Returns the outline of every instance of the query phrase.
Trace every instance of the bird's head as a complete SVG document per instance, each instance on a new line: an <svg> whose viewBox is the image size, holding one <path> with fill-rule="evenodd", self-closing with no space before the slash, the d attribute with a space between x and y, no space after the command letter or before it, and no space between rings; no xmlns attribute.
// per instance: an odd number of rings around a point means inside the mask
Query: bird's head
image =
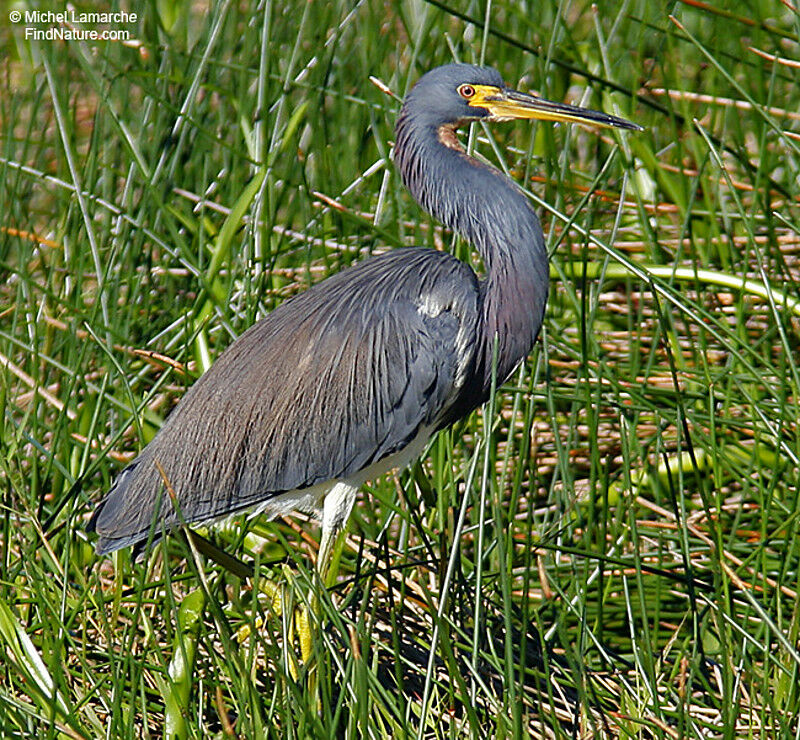
<svg viewBox="0 0 800 740"><path fill-rule="evenodd" d="M581 123L603 127L613 127L632 130L642 130L638 125L602 112L550 101L530 94L517 91L507 86L498 72L492 68L463 64L450 64L433 69L421 77L406 97L404 107L410 114L422 117L435 126L454 126L473 120L505 121L515 119L534 119Z"/></svg>

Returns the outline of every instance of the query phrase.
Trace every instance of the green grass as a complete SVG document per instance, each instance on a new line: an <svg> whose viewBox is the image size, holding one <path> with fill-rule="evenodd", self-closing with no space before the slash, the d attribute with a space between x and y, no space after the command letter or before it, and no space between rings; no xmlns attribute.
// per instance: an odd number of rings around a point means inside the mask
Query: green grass
<svg viewBox="0 0 800 740"><path fill-rule="evenodd" d="M0 108L0 645L0 736L51 737L490 737L797 738L800 734L800 407L800 219L798 67L768 58L797 59L800 14L778 2L692 3L545 2L332 2L244 4L142 4L138 23L122 25L139 44L25 41L23 23L11 24L3 6ZM477 155L510 172L538 204L553 257L551 295L543 336L527 362L482 410L435 438L421 463L368 485L354 510L337 586L327 594L313 586L316 525L305 521L233 523L209 534L218 545L255 566L256 580L242 580L173 537L145 563L132 563L129 552L98 560L84 529L92 504L149 438L195 377L241 332L288 297L376 250L417 244L471 253L411 202L389 160L398 101L369 80L374 76L399 97L427 69L453 59L490 62L515 86L626 116L647 128L633 136L522 122L473 130ZM292 613L317 593L322 622L311 647L319 697L310 691Z"/></svg>

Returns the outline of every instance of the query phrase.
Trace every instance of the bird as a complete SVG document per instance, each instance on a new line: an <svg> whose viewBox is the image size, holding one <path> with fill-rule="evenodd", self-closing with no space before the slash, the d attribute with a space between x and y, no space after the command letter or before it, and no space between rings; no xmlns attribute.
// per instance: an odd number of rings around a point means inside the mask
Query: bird
<svg viewBox="0 0 800 740"><path fill-rule="evenodd" d="M534 119L636 130L642 127L614 115L547 100L509 87L494 68L457 63L431 69L408 91L397 119L393 157L403 183L422 208L470 243L483 260L482 276L450 253L430 248L402 247L364 260L329 277L283 303L237 338L187 391L152 440L120 474L92 514L86 529L97 534L96 552L101 555L130 546L138 553L181 525L210 523L245 511L274 518L303 510L322 522L317 565L321 572L365 482L419 458L432 435L472 412L489 398L493 375L503 383L532 350L543 323L549 283L548 257L541 225L531 201L511 178L467 153L455 131L468 122Z"/></svg>

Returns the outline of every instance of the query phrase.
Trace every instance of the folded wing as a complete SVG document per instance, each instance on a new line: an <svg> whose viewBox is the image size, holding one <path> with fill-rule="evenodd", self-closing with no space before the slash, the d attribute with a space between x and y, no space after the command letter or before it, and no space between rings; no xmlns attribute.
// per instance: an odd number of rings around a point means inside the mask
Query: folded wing
<svg viewBox="0 0 800 740"><path fill-rule="evenodd" d="M330 278L289 301L244 333L187 393L150 444L119 478L95 511L89 526L101 535L97 547L99 554L144 541L155 521L155 532L186 522L208 521L259 505L280 494L333 480L351 479L366 468L406 447L423 428L439 428L462 398L474 364L480 297L478 282L472 269L449 255L429 249L402 249L365 261ZM159 463L179 503L180 519L164 488Z"/></svg>

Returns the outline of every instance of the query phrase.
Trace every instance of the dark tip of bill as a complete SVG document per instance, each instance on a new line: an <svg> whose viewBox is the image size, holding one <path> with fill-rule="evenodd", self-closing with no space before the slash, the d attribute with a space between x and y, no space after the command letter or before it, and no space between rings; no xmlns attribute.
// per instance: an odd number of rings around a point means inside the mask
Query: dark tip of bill
<svg viewBox="0 0 800 740"><path fill-rule="evenodd" d="M597 110L572 106L563 106L573 111L578 115L575 117L582 117L586 122L591 123L593 122L598 125L636 131L640 131L645 130L640 125L619 117Z"/></svg>
<svg viewBox="0 0 800 740"><path fill-rule="evenodd" d="M639 131L643 131L644 127L636 123L614 116L609 116L609 118L612 123L614 127L620 128L628 130Z"/></svg>
<svg viewBox="0 0 800 740"><path fill-rule="evenodd" d="M620 123L617 124L617 127L635 131L645 131L644 127L638 124L624 120L625 119L620 119Z"/></svg>

